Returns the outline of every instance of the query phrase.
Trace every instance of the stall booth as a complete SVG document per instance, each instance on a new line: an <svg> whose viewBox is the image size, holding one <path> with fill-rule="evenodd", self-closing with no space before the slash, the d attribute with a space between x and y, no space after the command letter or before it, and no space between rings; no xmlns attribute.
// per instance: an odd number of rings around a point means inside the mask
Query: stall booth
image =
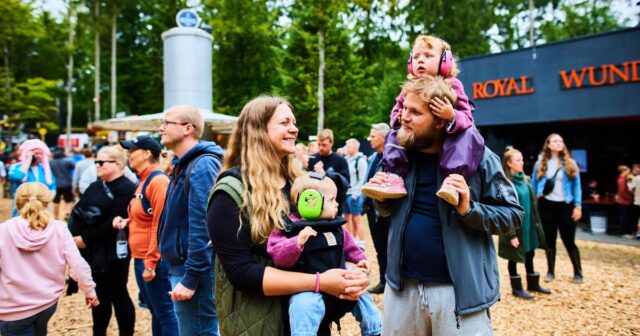
<svg viewBox="0 0 640 336"><path fill-rule="evenodd" d="M476 105L474 119L489 148L501 155L508 144L522 151L525 158L525 173L530 174L546 137L551 133L561 134L580 167L583 191L591 180L597 181L601 197L597 200L590 198L588 192L583 192L585 204L597 213L604 213L608 224L608 233L618 233L613 196L616 191L617 166L621 164L629 165L640 162L640 148L636 131L640 132L640 48L640 27L627 29L501 53L467 58L460 61L461 72L459 76L465 87L466 92Z"/></svg>

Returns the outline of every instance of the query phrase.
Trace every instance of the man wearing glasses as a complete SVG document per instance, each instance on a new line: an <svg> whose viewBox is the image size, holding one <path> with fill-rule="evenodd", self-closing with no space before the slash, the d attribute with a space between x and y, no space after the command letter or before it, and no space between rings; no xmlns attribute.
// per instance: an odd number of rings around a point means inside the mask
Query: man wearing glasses
<svg viewBox="0 0 640 336"><path fill-rule="evenodd" d="M214 269L213 264L213 250L210 244L207 228L206 213L207 198L221 167L223 152L221 147L212 142L200 140L205 125L198 110L192 106L181 105L172 107L166 111L160 129L162 144L175 153L175 157L172 161L173 170L168 188L165 204L158 228L158 240L161 257L169 263L169 277L172 289L169 293L173 302L181 335L218 335L218 322L213 296Z"/></svg>

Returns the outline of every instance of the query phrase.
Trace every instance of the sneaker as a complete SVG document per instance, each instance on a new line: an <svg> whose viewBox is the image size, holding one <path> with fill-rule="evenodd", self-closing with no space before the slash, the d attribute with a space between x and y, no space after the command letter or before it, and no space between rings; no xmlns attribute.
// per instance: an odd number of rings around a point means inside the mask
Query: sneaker
<svg viewBox="0 0 640 336"><path fill-rule="evenodd" d="M354 238L354 240L359 249L363 252L365 251L365 245L364 241L360 240L356 238Z"/></svg>
<svg viewBox="0 0 640 336"><path fill-rule="evenodd" d="M364 195L371 198L379 200L390 199L397 199L405 197L407 194L403 179L398 174L389 173L387 179L387 183L383 184L373 183L369 182L364 185L361 190Z"/></svg>
<svg viewBox="0 0 640 336"><path fill-rule="evenodd" d="M631 234L625 234L621 236L623 237L621 238L628 239L634 239L634 236Z"/></svg>
<svg viewBox="0 0 640 336"><path fill-rule="evenodd" d="M459 201L459 195L457 191L452 188L448 185L443 184L436 194L438 197L442 199L448 203L452 204L453 206L457 206Z"/></svg>

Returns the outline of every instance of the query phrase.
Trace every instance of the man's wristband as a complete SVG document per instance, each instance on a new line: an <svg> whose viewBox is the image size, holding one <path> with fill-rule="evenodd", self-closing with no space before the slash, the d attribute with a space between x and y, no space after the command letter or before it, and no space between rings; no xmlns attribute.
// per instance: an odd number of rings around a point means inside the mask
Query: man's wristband
<svg viewBox="0 0 640 336"><path fill-rule="evenodd" d="M318 293L320 292L320 273L318 272L316 272L316 276L315 291L313 292Z"/></svg>

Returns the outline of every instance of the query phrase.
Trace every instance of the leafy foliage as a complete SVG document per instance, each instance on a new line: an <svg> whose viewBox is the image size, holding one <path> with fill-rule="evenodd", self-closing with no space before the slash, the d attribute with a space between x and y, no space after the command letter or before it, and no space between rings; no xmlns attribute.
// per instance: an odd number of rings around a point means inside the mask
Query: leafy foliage
<svg viewBox="0 0 640 336"><path fill-rule="evenodd" d="M364 137L372 123L386 121L406 72L405 64L410 42L419 34L434 34L448 41L457 56L462 57L529 46L529 31L531 20L528 1L514 0L361 0L342 1L314 0L277 1L268 0L201 0L197 8L204 21L211 26L213 38L213 105L216 112L236 115L248 100L264 92L287 96L295 107L301 140L315 133L318 105L319 32L323 34L325 51L324 94L325 127L334 129L338 142L352 136ZM144 0L134 1L112 0L65 0L66 5L79 6L82 1L88 10L77 14L74 49L67 47L69 22L37 8L35 0L5 0L0 2L0 48L7 49L1 65L0 108L2 113L31 127L38 121L53 130L56 123L55 97L65 99L59 84L66 76L67 56L72 52L75 59L72 87L75 125L85 125L93 111L95 36L100 38L102 117L106 117L110 108L111 21L114 12L117 16L117 110L137 115L162 111L163 104L162 32L175 26L175 13L188 4L186 0ZM620 22L606 0L533 0L534 40L538 44L618 29L630 22ZM98 16L93 10L96 4L100 7Z"/></svg>

